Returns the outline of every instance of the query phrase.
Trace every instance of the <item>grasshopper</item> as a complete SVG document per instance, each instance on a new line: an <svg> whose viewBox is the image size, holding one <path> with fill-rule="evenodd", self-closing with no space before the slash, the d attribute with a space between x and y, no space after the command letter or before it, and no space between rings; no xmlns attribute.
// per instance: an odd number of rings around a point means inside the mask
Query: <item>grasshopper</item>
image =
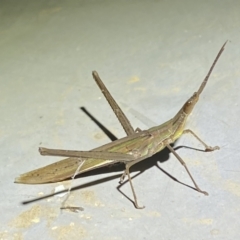
<svg viewBox="0 0 240 240"><path fill-rule="evenodd" d="M92 75L117 117L125 131L127 136L89 151L78 151L54 149L39 148L40 155L62 156L69 157L65 159L35 170L22 174L14 180L17 183L32 184L37 184L61 181L81 173L112 164L117 162L121 162L125 163L125 170L120 179L121 184L126 176L128 177L134 200L134 204L137 209L145 208L143 206L139 206L136 195L130 175L130 167L162 150L166 147L170 150L184 167L198 192L208 195L206 191L201 190L195 181L186 164L183 160L172 147L170 144L174 143L181 135L189 133L199 141L204 147L206 151L213 151L219 149L219 146L212 147L208 145L203 141L190 129L184 129L187 118L192 111L208 81L210 75L224 49L227 42L225 42L216 57L208 73L198 89L185 103L175 116L168 121L158 126L146 130L142 130L138 128L135 131L129 121L107 89L100 78L97 72L93 71Z"/></svg>

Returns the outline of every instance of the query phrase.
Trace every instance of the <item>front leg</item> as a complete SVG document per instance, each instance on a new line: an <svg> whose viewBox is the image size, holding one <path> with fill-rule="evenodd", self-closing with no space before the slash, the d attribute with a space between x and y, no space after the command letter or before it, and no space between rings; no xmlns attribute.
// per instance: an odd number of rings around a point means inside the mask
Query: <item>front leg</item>
<svg viewBox="0 0 240 240"><path fill-rule="evenodd" d="M197 136L192 130L188 129L187 129L185 130L184 130L182 134L190 133L191 134L205 147L205 152L214 151L214 150L218 150L221 148L217 146L213 147L208 145Z"/></svg>

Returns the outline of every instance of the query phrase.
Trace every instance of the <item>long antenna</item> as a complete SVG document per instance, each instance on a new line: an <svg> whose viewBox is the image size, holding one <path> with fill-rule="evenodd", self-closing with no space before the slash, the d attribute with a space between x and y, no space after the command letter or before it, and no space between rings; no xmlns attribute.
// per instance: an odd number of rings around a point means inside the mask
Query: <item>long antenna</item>
<svg viewBox="0 0 240 240"><path fill-rule="evenodd" d="M224 48L227 43L227 40L223 45L215 59L209 71L201 85L197 92L198 95L200 95L206 85L210 75L218 60L224 50Z"/></svg>

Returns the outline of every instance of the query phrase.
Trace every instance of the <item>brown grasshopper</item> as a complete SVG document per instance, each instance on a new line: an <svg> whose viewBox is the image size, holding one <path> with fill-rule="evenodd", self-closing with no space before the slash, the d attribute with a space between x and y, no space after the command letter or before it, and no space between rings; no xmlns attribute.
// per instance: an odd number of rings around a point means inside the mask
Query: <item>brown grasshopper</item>
<svg viewBox="0 0 240 240"><path fill-rule="evenodd" d="M65 159L35 170L25 173L15 179L15 183L36 184L60 181L82 173L118 162L122 162L125 163L125 170L120 180L121 184L127 174L129 180L134 199L135 208L145 208L138 205L137 199L130 175L129 168L135 164L153 155L166 147L170 150L184 167L198 192L208 195L207 191L202 191L198 186L187 167L185 163L182 159L171 146L170 144L175 142L182 134L189 133L193 135L205 148L205 151L213 151L219 149L219 146L212 147L203 142L191 129L184 129L186 121L189 115L198 101L199 97L207 83L210 75L224 49L227 42L225 42L215 59L207 75L198 89L186 102L174 117L168 121L158 126L143 131L138 128L135 131L127 118L113 98L101 80L97 72L93 71L93 77L106 98L124 129L127 135L127 136L123 138L94 149L90 151L76 151L55 149L39 148L41 155L62 156L69 157Z"/></svg>

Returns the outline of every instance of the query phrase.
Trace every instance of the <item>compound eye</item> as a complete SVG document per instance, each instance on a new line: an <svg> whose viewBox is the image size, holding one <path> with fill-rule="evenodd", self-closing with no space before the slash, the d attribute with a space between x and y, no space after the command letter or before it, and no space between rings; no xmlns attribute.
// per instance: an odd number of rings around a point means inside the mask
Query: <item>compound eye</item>
<svg viewBox="0 0 240 240"><path fill-rule="evenodd" d="M192 100L191 100L187 101L187 102L185 106L187 108L192 105Z"/></svg>

